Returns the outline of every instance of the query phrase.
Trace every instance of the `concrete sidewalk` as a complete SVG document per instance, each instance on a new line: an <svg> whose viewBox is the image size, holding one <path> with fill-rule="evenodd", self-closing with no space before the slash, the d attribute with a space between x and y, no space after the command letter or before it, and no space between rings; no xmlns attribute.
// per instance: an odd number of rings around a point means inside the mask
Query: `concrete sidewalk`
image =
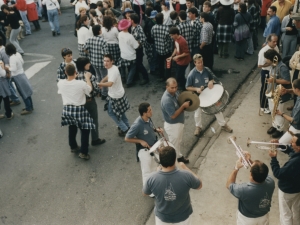
<svg viewBox="0 0 300 225"><path fill-rule="evenodd" d="M260 85L260 76L259 73L253 76L253 81L248 80L233 100L232 105L228 107L224 113L224 116L228 115L230 116L228 124L233 128L233 133L229 134L216 129L218 126L216 122L212 125L217 131L215 135L209 129L206 133L200 140L193 150L203 149L202 153L193 167L203 183L203 187L200 191L192 190L190 191L194 213L192 215L192 224L213 225L231 225L236 224L236 213L238 205L237 199L229 193L225 186L228 177L235 165L237 158L233 145L227 142L229 136L233 135L237 138L236 143L241 146L243 150L249 151L253 160L257 159L262 161L268 165L270 171L270 175L274 178L270 167L270 158L267 151L258 149L253 145L247 148L246 142L248 137L257 141L268 141L272 138L266 132L271 125L271 119L270 115L258 116L258 104ZM276 180L276 186L272 200L272 205L270 213L270 225L279 225L278 189ZM249 170L243 168L238 172L237 183L248 182L249 178ZM278 153L278 158L281 165L288 161L288 156L282 153ZM151 225L155 224L154 219L154 213L152 213L146 224ZM205 148L204 148L201 139L210 139ZM235 108L234 114L231 112ZM290 100L289 105L293 103Z"/></svg>

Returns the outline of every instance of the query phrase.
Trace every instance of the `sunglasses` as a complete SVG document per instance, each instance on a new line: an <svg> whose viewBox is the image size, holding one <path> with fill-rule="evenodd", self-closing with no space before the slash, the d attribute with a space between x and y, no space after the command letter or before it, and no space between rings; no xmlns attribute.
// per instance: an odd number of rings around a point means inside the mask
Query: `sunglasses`
<svg viewBox="0 0 300 225"><path fill-rule="evenodd" d="M69 48L65 48L61 51L64 53L68 52L69 51L71 50Z"/></svg>

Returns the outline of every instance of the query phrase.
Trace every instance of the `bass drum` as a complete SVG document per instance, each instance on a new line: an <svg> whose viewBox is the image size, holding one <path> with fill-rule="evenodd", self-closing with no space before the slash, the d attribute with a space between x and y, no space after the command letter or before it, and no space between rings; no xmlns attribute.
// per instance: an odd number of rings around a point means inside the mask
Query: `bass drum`
<svg viewBox="0 0 300 225"><path fill-rule="evenodd" d="M165 147L170 146L174 148L175 149L174 145L170 142L165 140L165 138L162 138L160 139L150 148L149 153L155 154L154 155L154 156L158 161L159 163L159 149Z"/></svg>
<svg viewBox="0 0 300 225"><path fill-rule="evenodd" d="M218 113L223 110L228 103L229 101L229 96L228 92L224 89L222 85L218 84L214 84L213 88L211 89L207 88L203 90L199 96L200 102L200 107L204 113L211 115Z"/></svg>

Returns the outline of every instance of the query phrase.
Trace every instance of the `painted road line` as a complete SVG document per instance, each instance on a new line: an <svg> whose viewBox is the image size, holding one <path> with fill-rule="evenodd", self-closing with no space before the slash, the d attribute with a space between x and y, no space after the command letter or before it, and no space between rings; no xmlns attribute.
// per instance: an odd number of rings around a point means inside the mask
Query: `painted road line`
<svg viewBox="0 0 300 225"><path fill-rule="evenodd" d="M30 56L37 57L37 59L30 60L26 61L28 60L24 60L24 63L31 63L36 62L47 61L55 59L52 55L43 54L31 53L25 53L24 56Z"/></svg>
<svg viewBox="0 0 300 225"><path fill-rule="evenodd" d="M29 79L35 75L37 73L43 68L47 66L51 61L45 61L47 62L36 63L25 71L25 73L28 79Z"/></svg>

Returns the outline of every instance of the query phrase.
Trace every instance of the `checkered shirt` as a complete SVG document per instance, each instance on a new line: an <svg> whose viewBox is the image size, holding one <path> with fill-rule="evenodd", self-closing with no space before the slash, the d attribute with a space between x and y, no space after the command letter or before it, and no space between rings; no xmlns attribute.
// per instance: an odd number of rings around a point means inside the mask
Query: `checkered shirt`
<svg viewBox="0 0 300 225"><path fill-rule="evenodd" d="M153 52L154 44L148 43L147 40L144 44L144 47L146 55L148 60L151 60L153 57Z"/></svg>
<svg viewBox="0 0 300 225"><path fill-rule="evenodd" d="M80 57L88 57L88 53L87 55L84 50L84 45L82 44L78 44L78 49Z"/></svg>
<svg viewBox="0 0 300 225"><path fill-rule="evenodd" d="M202 27L202 24L199 19L195 19L193 22L193 26L192 23L192 21L189 21L193 27L193 35L192 44L192 48L199 47L201 42L200 41L200 35Z"/></svg>
<svg viewBox="0 0 300 225"><path fill-rule="evenodd" d="M93 86L91 94L91 97L96 97L100 92L101 94L101 91L98 85L97 84L97 80L95 76L93 74L90 79L92 86ZM82 81L86 82L86 80L84 76L84 72L80 71L82 72L78 72L76 79L77 80L84 80Z"/></svg>
<svg viewBox="0 0 300 225"><path fill-rule="evenodd" d="M219 24L217 28L217 41L219 42L226 43L230 43L232 39L233 32L232 25L221 25Z"/></svg>
<svg viewBox="0 0 300 225"><path fill-rule="evenodd" d="M99 36L93 36L87 40L84 46L84 49L89 51L89 58L91 62L92 65L97 67L100 68L104 68L103 62L104 56L104 55L108 53L108 49L107 44L103 37Z"/></svg>
<svg viewBox="0 0 300 225"><path fill-rule="evenodd" d="M250 7L249 9L248 7L248 11L252 17L252 25L251 30L257 29L259 21L260 12L260 8L256 8L254 4L253 3Z"/></svg>
<svg viewBox="0 0 300 225"><path fill-rule="evenodd" d="M134 60L127 60L120 57L118 61L118 64L115 66L120 67L129 67L131 64L136 62L135 58Z"/></svg>
<svg viewBox="0 0 300 225"><path fill-rule="evenodd" d="M62 114L61 119L62 117L61 126L63 126L76 125L78 128L83 129L89 129L87 130L95 129L95 125L94 122L89 113L83 105L79 106L69 105L64 105Z"/></svg>
<svg viewBox="0 0 300 225"><path fill-rule="evenodd" d="M120 55L121 55L120 51L119 44L113 43L115 44L112 44L108 43L107 45L108 49L108 53L112 55L113 56L114 64L117 65L119 64Z"/></svg>
<svg viewBox="0 0 300 225"><path fill-rule="evenodd" d="M201 30L201 34L200 37L201 35L200 41L201 43L204 42L208 45L209 44L212 42L213 34L213 27L211 23L207 22L204 22Z"/></svg>
<svg viewBox="0 0 300 225"><path fill-rule="evenodd" d="M124 95L124 96L120 98L112 98L108 95L106 100L109 101L111 101L111 106L114 114L117 116L118 120L120 120L122 116L130 107L130 105L127 98L125 94Z"/></svg>
<svg viewBox="0 0 300 225"><path fill-rule="evenodd" d="M137 41L143 46L146 40L146 37L142 28L140 25L135 26L137 27L132 27L131 33L135 39Z"/></svg>
<svg viewBox="0 0 300 225"><path fill-rule="evenodd" d="M181 36L183 36L186 41L187 41L190 52L191 52L192 48L193 32L194 34L193 30L193 27L189 21L186 21L182 22L177 26L179 30Z"/></svg>
<svg viewBox="0 0 300 225"><path fill-rule="evenodd" d="M65 69L67 64L64 62L62 62L59 66L57 70L57 80L56 78L57 83L60 79L66 79L67 77L67 75L65 73ZM73 60L74 64L76 61L77 60Z"/></svg>
<svg viewBox="0 0 300 225"><path fill-rule="evenodd" d="M155 45L157 53L160 55L166 55L172 52L171 47L172 49L172 40L169 34L169 28L167 25L157 24L153 26L151 31L151 35L154 40Z"/></svg>

